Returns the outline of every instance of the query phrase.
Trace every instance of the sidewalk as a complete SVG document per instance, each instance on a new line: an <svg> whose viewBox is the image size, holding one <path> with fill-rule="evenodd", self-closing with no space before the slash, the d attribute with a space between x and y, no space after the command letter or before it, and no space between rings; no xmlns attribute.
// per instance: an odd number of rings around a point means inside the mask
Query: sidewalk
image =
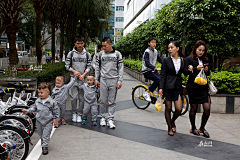
<svg viewBox="0 0 240 160"><path fill-rule="evenodd" d="M124 74L124 79L122 88L118 91L115 118L116 129L113 130L106 127L93 127L91 124L90 117L86 125L71 122L71 106L70 99L68 99L67 106L67 113L66 115L68 124L64 126L60 126L54 133L51 139L49 147L49 154L45 156L41 155L40 160L73 160L77 159L92 160L144 160L167 159L210 159L214 160L217 159L222 160L227 159L236 160L240 160L240 130L239 126L240 122L240 114L211 114L206 129L209 131L211 138L207 139L202 136L195 136L189 133L190 125L187 113L176 120L177 132L173 137L168 136L167 131L167 127L164 115L164 108L159 114L155 109L154 105L150 105L146 110L140 110L135 107L131 99L131 88L140 83L125 73ZM196 126L200 125L201 114L197 113Z"/></svg>

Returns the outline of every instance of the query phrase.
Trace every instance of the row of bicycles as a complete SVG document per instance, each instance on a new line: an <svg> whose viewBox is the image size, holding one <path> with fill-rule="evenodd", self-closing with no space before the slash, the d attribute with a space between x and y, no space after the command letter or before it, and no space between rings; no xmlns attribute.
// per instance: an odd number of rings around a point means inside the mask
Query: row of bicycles
<svg viewBox="0 0 240 160"><path fill-rule="evenodd" d="M23 109L27 109L33 105L37 99L34 94L29 93L25 93L28 84L24 84L21 82L14 83L8 83L9 88L5 87L0 88L0 160L23 160L27 157L29 149L29 145L31 144L31 138L36 128L36 123L35 114L29 114L25 115L21 113ZM2 97L8 93L12 94L5 103Z"/></svg>

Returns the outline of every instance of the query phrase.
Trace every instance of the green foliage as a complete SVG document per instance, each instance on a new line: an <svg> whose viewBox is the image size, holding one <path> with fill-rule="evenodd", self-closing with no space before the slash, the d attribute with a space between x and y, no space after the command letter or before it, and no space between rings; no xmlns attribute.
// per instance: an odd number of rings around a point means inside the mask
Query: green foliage
<svg viewBox="0 0 240 160"><path fill-rule="evenodd" d="M50 64L43 64L42 67L42 71L18 71L17 79L18 78L37 78L38 85L39 84L42 82L49 82L53 80L58 76L60 76L66 73L67 71L65 67L65 63L55 63L55 65L53 65L49 63ZM6 78L7 74L8 74L7 72L6 75L4 75L0 74L0 78Z"/></svg>
<svg viewBox="0 0 240 160"><path fill-rule="evenodd" d="M223 71L219 72L215 72L217 73L212 72L211 75L212 80L217 89L218 89L218 94L223 93L240 94L240 73L234 73L226 71Z"/></svg>
<svg viewBox="0 0 240 160"><path fill-rule="evenodd" d="M125 36L119 39L115 46L124 56L130 55L136 59L142 56L144 50L148 47L147 43L147 39L152 36L156 36L157 40L157 44L156 49L161 53L168 53L167 48L169 41L174 40L180 41L185 50L186 55L190 54L196 41L201 39L206 42L208 49L208 55L214 55L218 57L220 68L224 60L240 56L240 45L239 41L240 29L240 5L239 0L204 0L204 2L201 0L175 0L165 5L156 13L155 18L147 21L136 28ZM197 15L203 15L203 19L197 19L193 17Z"/></svg>
<svg viewBox="0 0 240 160"><path fill-rule="evenodd" d="M127 59L123 59L124 66L131 68L131 69L136 71L141 72L142 64L142 60L135 60ZM157 68L161 68L161 63L157 62L156 61L156 66Z"/></svg>

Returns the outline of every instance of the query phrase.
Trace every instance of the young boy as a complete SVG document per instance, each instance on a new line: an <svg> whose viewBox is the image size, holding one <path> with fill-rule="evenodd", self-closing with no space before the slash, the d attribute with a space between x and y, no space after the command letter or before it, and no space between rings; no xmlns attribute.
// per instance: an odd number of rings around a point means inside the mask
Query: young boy
<svg viewBox="0 0 240 160"><path fill-rule="evenodd" d="M93 126L97 126L97 117L98 111L97 98L98 90L95 85L94 75L93 74L89 74L87 77L87 83L83 83L85 84L79 86L79 88L83 89L84 91L84 101L85 99L84 106L82 120L82 124L86 124L87 116L89 112L90 108L91 110L92 118L92 122Z"/></svg>
<svg viewBox="0 0 240 160"><path fill-rule="evenodd" d="M92 66L94 69L95 71L97 60L97 58L99 54L103 49L101 42L99 45L98 43L98 50L99 52L94 55L92 62Z"/></svg>
<svg viewBox="0 0 240 160"><path fill-rule="evenodd" d="M58 125L59 112L59 108L57 104L49 95L49 84L45 82L42 83L38 85L38 93L39 97L36 101L34 105L29 109L28 110L24 109L22 110L23 114L31 113L36 112L36 120L37 131L41 139L42 151L43 155L49 154L48 153L48 145L50 140L50 136L52 129L53 125L52 124L53 122L54 126Z"/></svg>
<svg viewBox="0 0 240 160"><path fill-rule="evenodd" d="M162 70L160 68L156 68L156 61L159 61L157 62L162 63L162 59L159 55L156 49L155 50L156 44L156 38L154 37L150 37L148 40L148 44L149 46L145 51L143 55L142 62L142 69L141 69L144 76L146 78L154 81L147 91L143 94L143 98L144 97L146 101L151 102L151 99L149 94L150 92L154 92L155 89L159 86L160 76L158 72Z"/></svg>
<svg viewBox="0 0 240 160"><path fill-rule="evenodd" d="M75 77L75 78L80 77L75 82L71 88L69 93L71 98L72 110L72 115L73 113L72 120L74 122L82 122L81 115L82 117L83 112L84 100L83 95L84 93L82 89L79 89L79 85L82 85L85 81L86 83L86 76L87 74L90 70L92 66L91 65L91 57L90 53L85 50L84 45L84 39L82 36L79 36L75 37L75 46L72 51L68 53L67 57L65 62L67 70L71 71L71 80ZM79 107L77 111L77 108L77 99L79 99Z"/></svg>
<svg viewBox="0 0 240 160"><path fill-rule="evenodd" d="M52 99L54 99L57 103L60 109L60 116L61 124L66 125L65 116L66 102L68 98L68 91L71 86L72 88L72 86L75 82L76 78L73 78L68 84L64 85L64 78L62 76L59 76L57 77L56 78L55 84L57 85L53 88L52 93Z"/></svg>
<svg viewBox="0 0 240 160"><path fill-rule="evenodd" d="M113 120L115 111L116 101L117 90L121 88L122 84L123 76L123 63L122 56L120 52L115 50L112 46L112 42L110 38L109 37L105 37L102 42L103 48L104 50L99 53L97 61L97 65L95 71L95 84L98 88L100 85L100 107L101 117L100 123L101 127L106 125L106 121L105 116L107 106L108 108L108 115L107 126L112 129L116 128L115 127ZM108 99L109 103L107 101Z"/></svg>

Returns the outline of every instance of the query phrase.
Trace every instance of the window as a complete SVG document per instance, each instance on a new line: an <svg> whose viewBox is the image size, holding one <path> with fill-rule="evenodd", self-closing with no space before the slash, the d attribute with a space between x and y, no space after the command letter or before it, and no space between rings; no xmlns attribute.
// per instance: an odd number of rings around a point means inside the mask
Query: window
<svg viewBox="0 0 240 160"><path fill-rule="evenodd" d="M116 17L116 22L124 22L124 17Z"/></svg>
<svg viewBox="0 0 240 160"><path fill-rule="evenodd" d="M116 11L124 11L124 6L117 6L116 9Z"/></svg>

